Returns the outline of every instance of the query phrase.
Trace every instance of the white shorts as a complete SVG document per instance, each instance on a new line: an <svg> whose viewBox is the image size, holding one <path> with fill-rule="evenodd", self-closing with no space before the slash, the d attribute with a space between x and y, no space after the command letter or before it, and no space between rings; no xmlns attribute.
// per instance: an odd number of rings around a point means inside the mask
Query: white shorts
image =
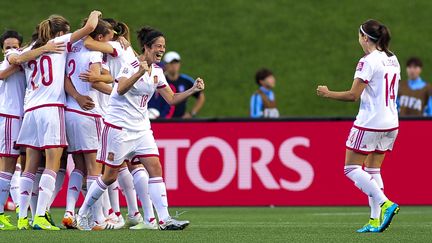
<svg viewBox="0 0 432 243"><path fill-rule="evenodd" d="M94 114L90 114L79 111L66 108L65 116L66 118L66 131L67 135L68 147L67 152L72 154L79 153L96 153L98 149L99 145L99 140L101 133L102 129L101 127L102 123L102 119L100 115Z"/></svg>
<svg viewBox="0 0 432 243"><path fill-rule="evenodd" d="M8 115L0 114L0 157L12 157L16 158L19 157L20 153L19 147L16 144L21 125L21 121L20 117Z"/></svg>
<svg viewBox="0 0 432 243"><path fill-rule="evenodd" d="M18 136L17 145L20 146L41 150L52 148L67 147L64 113L64 107L60 106L43 106L35 109L31 109L25 112L21 129Z"/></svg>
<svg viewBox="0 0 432 243"><path fill-rule="evenodd" d="M97 162L105 164L111 167L120 167L124 161L128 161L137 163L138 159L144 157L159 157L159 152L152 131L138 132L128 131L117 126L105 122L99 149L97 156Z"/></svg>
<svg viewBox="0 0 432 243"><path fill-rule="evenodd" d="M352 127L351 131L347 141L346 140L346 145L347 149L352 150L356 152L364 154L368 154L373 152L380 153L384 153L388 151L392 151L398 133L398 129L394 129L387 131L382 131L366 129L357 127Z"/></svg>

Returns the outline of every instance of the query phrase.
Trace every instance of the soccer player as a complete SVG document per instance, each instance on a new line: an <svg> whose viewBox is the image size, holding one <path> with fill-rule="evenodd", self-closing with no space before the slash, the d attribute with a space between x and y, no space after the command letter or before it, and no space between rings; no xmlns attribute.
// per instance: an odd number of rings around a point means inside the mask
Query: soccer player
<svg viewBox="0 0 432 243"><path fill-rule="evenodd" d="M18 136L17 145L26 147L27 158L25 170L22 174L20 185L21 194L18 224L18 229L26 229L30 227L27 217L27 211L35 174L43 151L45 152L46 160L45 168L40 180L36 214L32 225L34 229L59 230L59 228L51 224L45 216L47 208L55 188L56 174L59 169L63 148L67 146L64 118L64 105L65 101L64 80L67 51L63 50L55 54L45 54L24 64L27 82L25 111L22 127ZM93 11L90 15L86 25L82 28L70 34L70 25L66 19L60 16L51 16L39 24L38 38L31 48L34 49L44 45L49 42L60 43L65 43L69 46L92 32L96 27L100 11ZM12 63L14 58L21 56L16 54L7 56L8 61Z"/></svg>
<svg viewBox="0 0 432 243"><path fill-rule="evenodd" d="M359 26L359 42L366 55L360 59L355 72L352 86L349 91L337 92L329 90L326 86L318 86L317 94L322 97L343 101L356 101L361 98L360 110L346 143L345 175L354 182L357 187L368 196L371 209L371 218L367 224L356 232L383 232L390 224L394 215L398 213L400 207L388 199L383 192L383 183L380 172L380 168L385 157L385 153L392 150L398 131L398 114L396 104L396 96L398 89L400 77L400 68L398 60L394 54L389 50L390 34L389 30L386 26L375 20L368 20ZM365 170L361 169L364 164Z"/></svg>
<svg viewBox="0 0 432 243"><path fill-rule="evenodd" d="M102 136L101 148L98 152L98 160L108 165L103 175L89 190L78 216L78 225L83 229L87 228L87 216L90 208L112 182L116 180L119 169L124 160L128 159L133 162L143 164L150 176L148 186L139 179L144 178L146 173L143 169L138 168L132 172L138 197L141 199L145 194L149 194L158 214L160 230L182 230L190 223L186 221L177 221L169 216L166 190L162 175L162 170L158 155L158 150L150 126L147 109L147 102L157 90L171 106L204 89L204 82L199 77L192 88L182 93L174 94L167 84L162 69L154 63L159 63L165 51L165 37L161 32L149 27L144 27L137 33L143 53L141 57L142 62L137 66L127 65L122 67L110 98L109 111L106 117L104 130Z"/></svg>
<svg viewBox="0 0 432 243"><path fill-rule="evenodd" d="M102 118L97 99L99 91L110 95L112 88L111 86L102 82L85 82L78 76L88 69L95 73L101 74L102 52L91 51L84 47L84 40L81 40L72 45L67 57L67 76L65 79L65 90L67 94L67 105L65 114L66 118L66 128L68 143L68 153L72 154L75 165L72 178L68 186L68 198L66 212L62 221L63 225L68 228L74 228L75 205L82 187L82 176L86 171L87 179L87 187L89 187L102 172L102 168L100 164L96 163L96 154L100 137L102 122ZM89 36L100 41L107 41L111 40L113 34L111 25L103 20L99 20L97 27ZM99 227L108 228L116 228L106 220L103 214L97 212L102 209L99 205L95 205L93 214L96 222L95 228ZM87 107L85 102L87 96L95 102L93 108Z"/></svg>
<svg viewBox="0 0 432 243"><path fill-rule="evenodd" d="M139 212L136 196L135 185L137 183L131 173L133 171L139 169L145 170L142 164L133 165L125 162L121 166L117 180L126 199L128 210L128 216L125 225L126 228L135 227L145 229L158 229L150 197L146 194L141 198L140 198L144 213L144 220ZM128 44L129 30L126 24L110 19L105 19L113 26L115 33L113 40L107 43L95 41L91 38L87 38L84 45L91 50L100 51L106 54L106 63L110 72L113 77L117 77L122 66L127 65L138 66L139 62L132 48ZM148 176L141 178L143 184L148 184ZM121 213L116 213L119 217L119 221L122 221ZM125 50L123 46L128 46ZM116 182L113 183L115 186Z"/></svg>

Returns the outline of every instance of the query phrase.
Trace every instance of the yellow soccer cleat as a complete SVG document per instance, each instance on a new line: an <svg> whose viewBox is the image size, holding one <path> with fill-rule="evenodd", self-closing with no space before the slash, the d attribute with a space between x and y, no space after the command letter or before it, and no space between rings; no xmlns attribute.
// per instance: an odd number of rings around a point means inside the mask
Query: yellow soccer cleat
<svg viewBox="0 0 432 243"><path fill-rule="evenodd" d="M18 220L18 224L17 226L18 230L27 230L31 229L29 222L27 217L25 218L19 218Z"/></svg>
<svg viewBox="0 0 432 243"><path fill-rule="evenodd" d="M53 225L47 220L45 216L36 216L33 222L33 229L38 230L46 230L57 231L61 229Z"/></svg>
<svg viewBox="0 0 432 243"><path fill-rule="evenodd" d="M17 230L17 227L11 224L10 219L10 217L8 216L3 215L5 214L0 214L0 230Z"/></svg>

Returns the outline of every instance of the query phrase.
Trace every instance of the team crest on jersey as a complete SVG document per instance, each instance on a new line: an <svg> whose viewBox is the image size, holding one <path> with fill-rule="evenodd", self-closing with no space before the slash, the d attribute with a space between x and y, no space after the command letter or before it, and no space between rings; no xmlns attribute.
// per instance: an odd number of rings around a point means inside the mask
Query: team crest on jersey
<svg viewBox="0 0 432 243"><path fill-rule="evenodd" d="M153 79L154 79L154 84L157 84L158 82L158 77L156 74Z"/></svg>
<svg viewBox="0 0 432 243"><path fill-rule="evenodd" d="M364 64L364 62L359 62L356 68L356 71L362 71Z"/></svg>
<svg viewBox="0 0 432 243"><path fill-rule="evenodd" d="M109 152L108 155L107 159L110 161L114 161L115 154L113 152Z"/></svg>
<svg viewBox="0 0 432 243"><path fill-rule="evenodd" d="M127 74L129 72L128 68L124 68L123 70L123 74Z"/></svg>

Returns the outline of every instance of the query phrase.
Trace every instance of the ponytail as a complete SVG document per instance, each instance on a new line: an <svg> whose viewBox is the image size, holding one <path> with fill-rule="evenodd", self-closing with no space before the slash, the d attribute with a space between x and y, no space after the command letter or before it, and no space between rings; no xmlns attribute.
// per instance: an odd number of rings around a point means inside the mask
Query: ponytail
<svg viewBox="0 0 432 243"><path fill-rule="evenodd" d="M359 31L362 36L367 36L369 40L376 44L379 51L382 51L386 53L388 57L395 55L389 50L389 46L391 38L390 32L388 28L386 26L375 20L368 20L360 26L360 30Z"/></svg>
<svg viewBox="0 0 432 243"><path fill-rule="evenodd" d="M116 21L115 19L111 18L104 18L103 20L109 23L113 27L114 35L114 40L117 40L120 36L125 38L129 43L130 41L130 32L129 28L125 23Z"/></svg>
<svg viewBox="0 0 432 243"><path fill-rule="evenodd" d="M40 47L44 45L50 40L54 38L58 33L63 32L64 34L68 33L70 29L70 25L68 21L63 17L58 15L52 15L47 19L42 21L37 27L37 38L33 47L33 49Z"/></svg>

